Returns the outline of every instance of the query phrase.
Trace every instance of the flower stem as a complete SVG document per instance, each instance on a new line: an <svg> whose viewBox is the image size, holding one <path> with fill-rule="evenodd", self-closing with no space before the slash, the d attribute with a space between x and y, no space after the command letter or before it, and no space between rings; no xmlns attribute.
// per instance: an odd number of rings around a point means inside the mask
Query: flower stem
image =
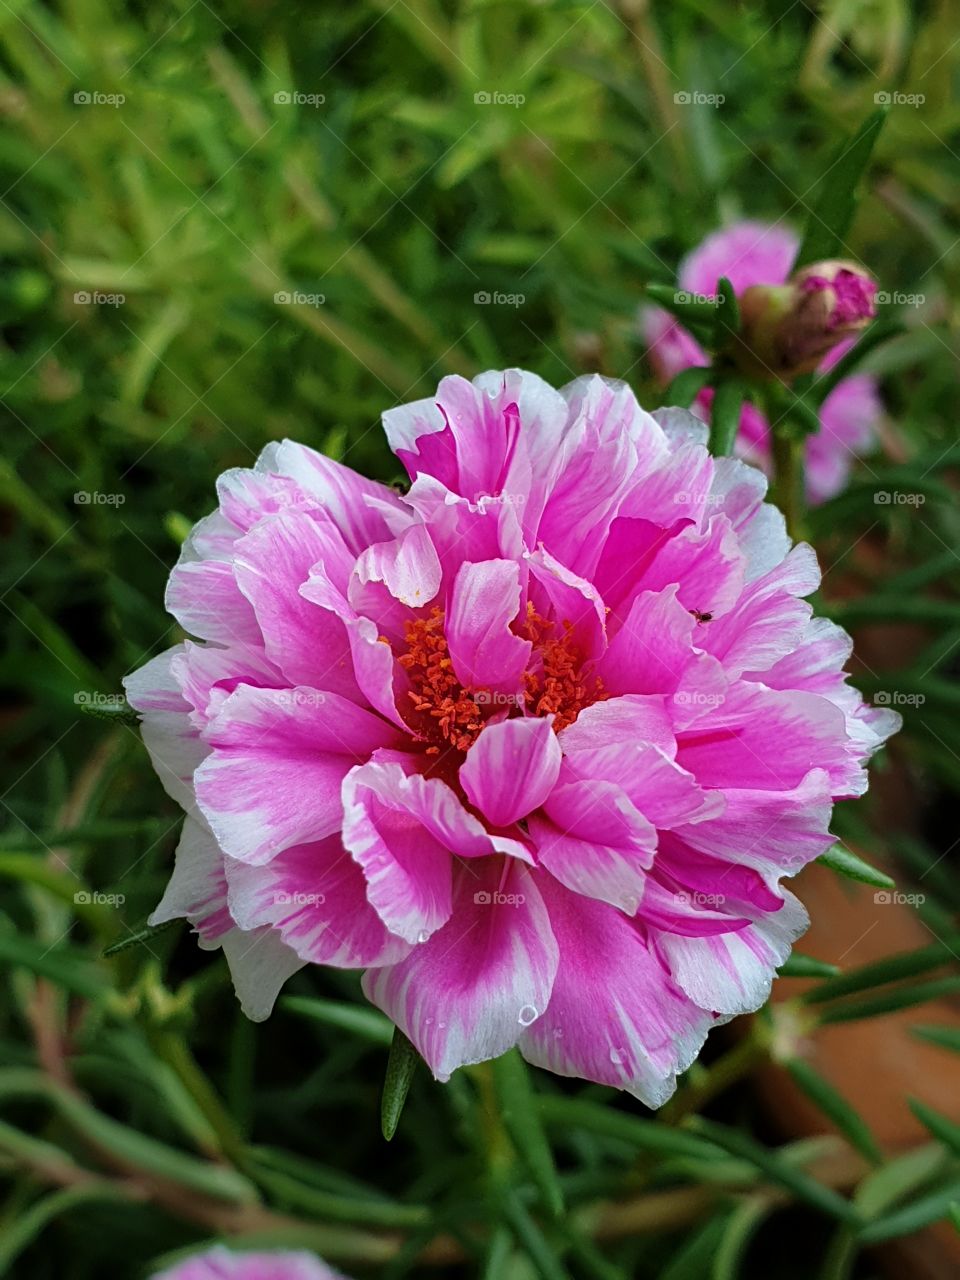
<svg viewBox="0 0 960 1280"><path fill-rule="evenodd" d="M773 454L775 474L775 497L785 517L788 532L795 542L803 538L805 512L804 439L780 433L775 430L773 434Z"/></svg>

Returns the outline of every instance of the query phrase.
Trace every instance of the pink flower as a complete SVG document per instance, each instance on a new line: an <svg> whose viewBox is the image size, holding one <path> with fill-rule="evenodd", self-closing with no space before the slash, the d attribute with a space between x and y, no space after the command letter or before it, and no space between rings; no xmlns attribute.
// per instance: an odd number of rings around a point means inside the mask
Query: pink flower
<svg viewBox="0 0 960 1280"><path fill-rule="evenodd" d="M217 1246L203 1253L195 1255L178 1264L155 1275L152 1280L346 1280L312 1255L303 1251L282 1251L247 1253L234 1252L222 1246Z"/></svg>
<svg viewBox="0 0 960 1280"><path fill-rule="evenodd" d="M679 288L694 294L714 295L720 276L728 276L738 296L757 287L783 285L790 275L799 244L794 233L780 226L743 221L710 235L682 261L679 273ZM840 382L822 405L820 431L807 439L807 486L809 499L817 503L838 493L845 485L854 457L869 447L883 409L874 377L856 373ZM873 312L873 281L849 270L847 263L823 264L836 269L820 274L798 273L797 288L810 294L809 306L833 331L818 353L811 339L801 344L804 357L813 352L822 372L832 367L855 341L842 335L854 332ZM642 319L652 361L659 376L666 382L685 367L709 365L709 357L690 333L665 310L645 307ZM770 459L769 423L755 406L747 404L742 411L737 450L742 456L766 468ZM708 418L712 390L697 397L696 412Z"/></svg>
<svg viewBox="0 0 960 1280"><path fill-rule="evenodd" d="M220 509L196 525L170 578L166 604L192 639L155 658L124 682L160 778L188 813L172 879L152 921L187 916L206 947L223 946L245 1012L264 1019L285 979L305 963L365 968L364 991L411 1038L438 1078L517 1045L531 1063L630 1090L650 1105L662 1104L716 1022L760 1005L807 917L780 881L828 848L832 800L865 791L865 759L897 726L895 714L867 708L843 677L850 639L802 600L820 581L813 550L790 545L780 512L763 502L765 479L742 461L710 457L703 423L680 409L646 414L628 387L590 376L558 392L532 374L514 371L443 379L436 396L385 413L387 439L413 480L405 498L292 441L268 446L253 469L228 471L218 482Z"/></svg>

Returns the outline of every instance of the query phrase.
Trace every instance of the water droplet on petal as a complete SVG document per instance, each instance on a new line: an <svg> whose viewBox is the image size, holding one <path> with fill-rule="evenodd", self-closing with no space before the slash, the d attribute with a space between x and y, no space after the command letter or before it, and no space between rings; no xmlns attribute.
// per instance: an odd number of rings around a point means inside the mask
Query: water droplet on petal
<svg viewBox="0 0 960 1280"><path fill-rule="evenodd" d="M520 1009L518 1017L519 1023L525 1027L531 1025L535 1019L539 1016L538 1010L532 1005L525 1005Z"/></svg>
<svg viewBox="0 0 960 1280"><path fill-rule="evenodd" d="M430 936L429 932L424 930L419 933L417 939L418 943L423 943L428 940Z"/></svg>
<svg viewBox="0 0 960 1280"><path fill-rule="evenodd" d="M609 1057L612 1064L617 1065L621 1065L623 1061L623 1054L621 1050L617 1048L611 1048Z"/></svg>

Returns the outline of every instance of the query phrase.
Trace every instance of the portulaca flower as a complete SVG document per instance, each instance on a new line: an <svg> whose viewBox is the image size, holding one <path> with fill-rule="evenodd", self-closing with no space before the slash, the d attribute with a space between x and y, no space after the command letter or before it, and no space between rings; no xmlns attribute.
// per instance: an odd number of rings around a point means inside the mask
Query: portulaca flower
<svg viewBox="0 0 960 1280"><path fill-rule="evenodd" d="M791 545L760 473L739 460L709 456L702 422L682 411L644 412L627 386L587 377L559 392L527 372L444 378L435 397L386 412L386 437L413 481L404 497L293 441L268 446L253 469L228 471L218 480L219 508L195 527L170 578L166 605L191 637L126 679L157 773L188 815L169 888L151 920L188 917L205 947L223 947L247 1015L266 1018L284 980L306 963L365 969L364 991L411 1039L438 1078L517 1046L533 1064L629 1090L651 1106L662 1104L716 1022L759 1006L807 918L781 881L828 848L832 801L865 791L865 760L897 725L894 713L866 707L843 677L851 641L803 600L820 581L813 550Z"/></svg>

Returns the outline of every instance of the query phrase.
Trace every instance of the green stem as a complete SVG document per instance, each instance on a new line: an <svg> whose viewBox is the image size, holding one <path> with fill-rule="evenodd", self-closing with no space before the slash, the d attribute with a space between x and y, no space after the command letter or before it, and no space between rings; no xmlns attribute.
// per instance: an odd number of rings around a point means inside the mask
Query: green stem
<svg viewBox="0 0 960 1280"><path fill-rule="evenodd" d="M775 497L785 517L788 532L795 542L803 538L805 510L804 438L795 438L779 433L775 430L773 434L773 446Z"/></svg>

